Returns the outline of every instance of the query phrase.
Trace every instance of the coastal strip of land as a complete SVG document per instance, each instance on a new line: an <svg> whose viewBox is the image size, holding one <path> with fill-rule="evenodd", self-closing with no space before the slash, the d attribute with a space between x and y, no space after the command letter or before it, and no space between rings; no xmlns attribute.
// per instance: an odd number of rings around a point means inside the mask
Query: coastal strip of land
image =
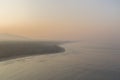
<svg viewBox="0 0 120 80"><path fill-rule="evenodd" d="M51 42L43 41L45 42L39 41L3 41L5 42L0 42L0 61L2 61L18 58L23 57L36 55L49 54L64 52L66 50L62 47L58 45L62 44L62 42Z"/></svg>

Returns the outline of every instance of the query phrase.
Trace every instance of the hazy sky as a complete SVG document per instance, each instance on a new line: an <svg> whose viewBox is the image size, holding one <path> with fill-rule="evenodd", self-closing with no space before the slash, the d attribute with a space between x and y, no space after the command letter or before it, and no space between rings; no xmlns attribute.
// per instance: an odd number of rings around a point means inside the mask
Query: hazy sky
<svg viewBox="0 0 120 80"><path fill-rule="evenodd" d="M61 39L67 40L71 39L74 40L88 39L111 40L115 39L116 40L120 40L119 36L120 34L120 0L0 0L0 33L5 33L21 35L31 37L42 39L59 40L63 40Z"/></svg>

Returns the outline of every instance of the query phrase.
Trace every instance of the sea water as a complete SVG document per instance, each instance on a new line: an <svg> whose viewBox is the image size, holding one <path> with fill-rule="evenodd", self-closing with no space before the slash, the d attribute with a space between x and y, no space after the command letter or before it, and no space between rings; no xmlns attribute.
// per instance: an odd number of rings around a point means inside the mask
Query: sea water
<svg viewBox="0 0 120 80"><path fill-rule="evenodd" d="M22 58L15 59L7 61L4 61L0 62L0 80L120 80L120 51L119 46L114 46L106 44L102 44L84 43L73 43L69 44L63 45L61 46L66 48L66 52L61 53L57 54L53 54L41 55L33 56Z"/></svg>

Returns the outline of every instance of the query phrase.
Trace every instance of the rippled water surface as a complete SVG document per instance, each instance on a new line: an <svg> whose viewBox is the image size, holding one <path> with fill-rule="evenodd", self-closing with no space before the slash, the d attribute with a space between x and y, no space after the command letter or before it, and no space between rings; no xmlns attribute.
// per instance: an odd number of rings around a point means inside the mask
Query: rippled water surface
<svg viewBox="0 0 120 80"><path fill-rule="evenodd" d="M66 52L57 54L44 55L34 56L23 58L16 59L7 61L0 62L0 80L120 80L120 50L118 46L116 49L116 47L108 45L103 44L101 45L77 43L74 43L70 44L62 45L66 48Z"/></svg>

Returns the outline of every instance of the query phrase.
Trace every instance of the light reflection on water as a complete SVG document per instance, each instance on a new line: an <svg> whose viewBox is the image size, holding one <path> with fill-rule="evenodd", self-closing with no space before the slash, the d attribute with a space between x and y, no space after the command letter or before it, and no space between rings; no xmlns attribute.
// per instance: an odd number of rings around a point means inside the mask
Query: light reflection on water
<svg viewBox="0 0 120 80"><path fill-rule="evenodd" d="M73 44L68 44L63 46L66 48L66 52L57 54L47 55L34 56L25 58L19 58L19 59L2 62L0 62L0 80L120 80L120 51L118 47L117 49L111 46L97 45L77 43Z"/></svg>

